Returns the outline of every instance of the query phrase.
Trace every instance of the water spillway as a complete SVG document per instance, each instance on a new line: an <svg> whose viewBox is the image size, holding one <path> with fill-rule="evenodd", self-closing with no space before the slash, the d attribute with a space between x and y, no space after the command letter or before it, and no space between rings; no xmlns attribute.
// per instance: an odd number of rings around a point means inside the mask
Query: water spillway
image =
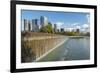
<svg viewBox="0 0 100 73"><path fill-rule="evenodd" d="M66 36L54 34L42 33L30 33L32 34L29 33L23 36L22 34L21 45L21 60L22 64L24 62L32 62L37 60L38 59L46 53L48 52L57 45L64 41Z"/></svg>

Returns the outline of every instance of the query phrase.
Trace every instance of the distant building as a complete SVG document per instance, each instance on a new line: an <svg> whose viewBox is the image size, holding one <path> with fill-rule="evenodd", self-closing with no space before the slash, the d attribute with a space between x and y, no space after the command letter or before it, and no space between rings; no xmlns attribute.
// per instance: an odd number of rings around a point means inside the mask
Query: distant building
<svg viewBox="0 0 100 73"><path fill-rule="evenodd" d="M80 33L80 29L73 29L72 32L75 32Z"/></svg>
<svg viewBox="0 0 100 73"><path fill-rule="evenodd" d="M57 28L57 32L60 32L59 28L58 30Z"/></svg>
<svg viewBox="0 0 100 73"><path fill-rule="evenodd" d="M31 30L32 25L29 19L28 21L28 31L32 31Z"/></svg>
<svg viewBox="0 0 100 73"><path fill-rule="evenodd" d="M41 16L40 19L40 23L41 27L43 27L47 25L48 24L48 20L47 17L43 16Z"/></svg>
<svg viewBox="0 0 100 73"><path fill-rule="evenodd" d="M79 33L81 31L78 29L76 29L76 32Z"/></svg>
<svg viewBox="0 0 100 73"><path fill-rule="evenodd" d="M61 28L60 31L63 32L64 32L64 28Z"/></svg>
<svg viewBox="0 0 100 73"><path fill-rule="evenodd" d="M31 20L24 19L24 31L31 31L32 25L30 21Z"/></svg>
<svg viewBox="0 0 100 73"><path fill-rule="evenodd" d="M39 19L33 19L32 22L32 31L35 32L39 31L38 20Z"/></svg>
<svg viewBox="0 0 100 73"><path fill-rule="evenodd" d="M28 20L26 19L24 19L24 31L28 31L29 30L28 25Z"/></svg>
<svg viewBox="0 0 100 73"><path fill-rule="evenodd" d="M54 32L57 32L57 24L54 24Z"/></svg>

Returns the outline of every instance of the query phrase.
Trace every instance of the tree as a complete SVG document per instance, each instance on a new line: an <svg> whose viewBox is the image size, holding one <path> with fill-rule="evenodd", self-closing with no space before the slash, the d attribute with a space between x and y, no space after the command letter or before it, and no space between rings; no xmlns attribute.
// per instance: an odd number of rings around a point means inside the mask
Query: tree
<svg viewBox="0 0 100 73"><path fill-rule="evenodd" d="M40 32L52 33L53 33L52 24L50 23L49 22L46 26L42 27L41 26Z"/></svg>

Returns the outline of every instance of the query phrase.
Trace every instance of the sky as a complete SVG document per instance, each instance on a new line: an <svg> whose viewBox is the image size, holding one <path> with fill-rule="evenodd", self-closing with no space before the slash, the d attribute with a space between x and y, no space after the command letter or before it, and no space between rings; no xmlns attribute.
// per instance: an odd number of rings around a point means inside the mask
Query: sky
<svg viewBox="0 0 100 73"><path fill-rule="evenodd" d="M89 23L90 19L90 14L89 13L75 12L62 12L58 11L60 12L56 11L58 12L54 11L46 11L32 10L21 10L21 21L25 20L23 19L33 20L31 19L36 19L40 20L40 16L43 16L47 17L49 23L50 22L53 24L57 24L57 28L63 28L67 30L71 30L77 28L83 30L88 29L89 32L90 22Z"/></svg>

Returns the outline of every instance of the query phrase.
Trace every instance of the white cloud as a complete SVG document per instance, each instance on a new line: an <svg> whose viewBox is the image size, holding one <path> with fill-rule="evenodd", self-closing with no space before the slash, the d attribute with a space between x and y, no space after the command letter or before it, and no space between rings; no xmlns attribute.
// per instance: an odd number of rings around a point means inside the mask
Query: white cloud
<svg viewBox="0 0 100 73"><path fill-rule="evenodd" d="M70 28L65 28L65 31L71 31L75 28L68 27Z"/></svg>
<svg viewBox="0 0 100 73"><path fill-rule="evenodd" d="M60 27L65 23L61 22L57 22L56 24L58 29L60 29Z"/></svg>
<svg viewBox="0 0 100 73"><path fill-rule="evenodd" d="M84 24L83 23L82 28L89 28L89 25L88 24Z"/></svg>
<svg viewBox="0 0 100 73"><path fill-rule="evenodd" d="M58 22L56 23L58 27L59 26L60 26L64 24L63 22Z"/></svg>
<svg viewBox="0 0 100 73"><path fill-rule="evenodd" d="M86 31L84 30L86 29L81 29L82 32Z"/></svg>
<svg viewBox="0 0 100 73"><path fill-rule="evenodd" d="M72 23L74 24L70 24L70 26L65 28L65 31L71 31L77 29L81 29L81 26L79 26L79 23Z"/></svg>
<svg viewBox="0 0 100 73"><path fill-rule="evenodd" d="M89 28L85 29L84 28L79 31L84 32L90 32L90 29Z"/></svg>
<svg viewBox="0 0 100 73"><path fill-rule="evenodd" d="M90 27L89 24L83 24L81 27L81 31L84 32L89 32L90 31Z"/></svg>
<svg viewBox="0 0 100 73"><path fill-rule="evenodd" d="M73 28L77 29L81 29L81 26L78 25Z"/></svg>
<svg viewBox="0 0 100 73"><path fill-rule="evenodd" d="M72 26L75 26L79 24L80 23L73 23Z"/></svg>

